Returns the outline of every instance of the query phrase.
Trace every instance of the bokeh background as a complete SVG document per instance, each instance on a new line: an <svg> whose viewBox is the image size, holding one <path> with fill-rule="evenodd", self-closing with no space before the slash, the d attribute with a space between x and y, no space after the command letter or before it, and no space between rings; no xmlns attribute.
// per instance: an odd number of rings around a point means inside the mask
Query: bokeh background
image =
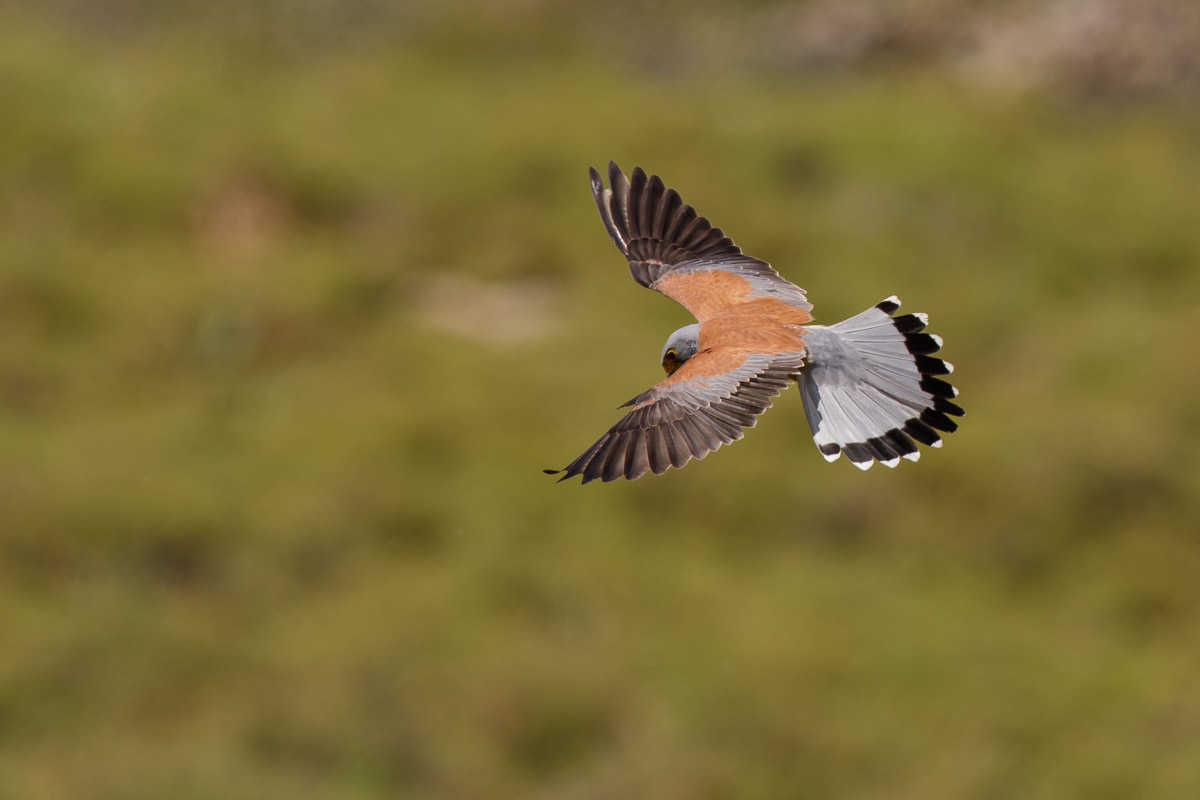
<svg viewBox="0 0 1200 800"><path fill-rule="evenodd" d="M0 795L15 798L1196 798L1200 793L1200 9L1184 0L627 2L298 0L190 2L58 0L0 5ZM826 464L813 447L796 394L784 395L744 441L684 470L622 484L556 485L540 469L563 466L619 417L615 406L659 379L658 349L687 312L633 282L596 218L585 170L612 160L656 172L745 247L809 291L820 320L837 321L893 293L933 318L969 416L944 448L893 471Z"/></svg>

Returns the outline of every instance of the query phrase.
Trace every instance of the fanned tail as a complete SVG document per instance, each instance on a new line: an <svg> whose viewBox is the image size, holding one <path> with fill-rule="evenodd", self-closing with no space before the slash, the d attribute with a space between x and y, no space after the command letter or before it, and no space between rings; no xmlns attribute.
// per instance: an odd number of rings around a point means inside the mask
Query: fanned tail
<svg viewBox="0 0 1200 800"><path fill-rule="evenodd" d="M950 416L963 416L964 410L950 400L959 394L952 385L936 376L950 374L953 366L934 355L943 343L937 335L923 333L928 318L923 313L893 317L901 302L894 296L846 320L829 326L809 326L805 339L809 356L799 380L804 407L816 444L826 460L835 461L843 452L854 465L865 470L877 461L894 468L902 457L916 462L920 454L917 443L940 448L943 434L955 431L958 426Z"/></svg>

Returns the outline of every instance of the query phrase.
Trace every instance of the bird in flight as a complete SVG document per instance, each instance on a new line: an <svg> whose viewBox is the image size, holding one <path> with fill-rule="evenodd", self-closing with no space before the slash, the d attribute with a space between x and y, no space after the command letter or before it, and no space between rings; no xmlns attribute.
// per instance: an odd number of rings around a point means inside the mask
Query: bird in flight
<svg viewBox="0 0 1200 800"><path fill-rule="evenodd" d="M792 380L797 382L812 435L821 454L830 462L843 455L863 471L877 461L894 468L901 458L916 461L920 454L917 443L940 448L943 434L958 428L950 417L965 413L952 401L958 390L937 376L952 373L952 365L932 355L943 345L939 336L923 333L928 318L923 314L894 315L901 303L893 296L844 321L829 325L814 325L805 291L781 277L769 263L743 254L740 248L656 177L636 168L628 178L610 161L607 188L595 167L590 170L592 191L606 230L627 261L634 280L682 304L698 321L672 332L663 348L660 361L668 377L623 405L633 409L565 468L545 472L590 480L637 479L649 471L657 475L741 438Z"/></svg>

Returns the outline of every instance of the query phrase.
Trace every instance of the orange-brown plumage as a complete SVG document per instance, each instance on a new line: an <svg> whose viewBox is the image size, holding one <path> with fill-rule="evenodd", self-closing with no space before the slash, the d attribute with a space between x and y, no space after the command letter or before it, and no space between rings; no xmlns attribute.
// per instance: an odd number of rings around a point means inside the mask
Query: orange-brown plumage
<svg viewBox="0 0 1200 800"><path fill-rule="evenodd" d="M706 349L702 345L700 350L676 371L656 386L660 387L691 380L709 378L728 374L745 363L747 352L725 347Z"/></svg>
<svg viewBox="0 0 1200 800"><path fill-rule="evenodd" d="M776 298L756 296L755 287L747 277L734 272L708 268L699 270L668 272L652 285L655 290L679 302L703 324L712 318L738 312L740 306L751 306L740 310L744 320L754 322L760 314L767 314L781 322L800 324L812 320L807 308L784 302Z"/></svg>
<svg viewBox="0 0 1200 800"><path fill-rule="evenodd" d="M807 311L771 298L760 298L728 307L700 324L700 342L702 347L726 347L748 352L792 352L804 349L804 324L812 320Z"/></svg>
<svg viewBox="0 0 1200 800"><path fill-rule="evenodd" d="M806 311L770 298L763 298L727 307L700 324L698 340L698 352L662 383L728 374L741 365L749 353L802 353L805 348L803 323L811 319Z"/></svg>
<svg viewBox="0 0 1200 800"><path fill-rule="evenodd" d="M746 302L754 288L745 277L731 272L710 269L701 271L668 272L652 285L654 289L680 303L702 323L725 310L731 305Z"/></svg>
<svg viewBox="0 0 1200 800"><path fill-rule="evenodd" d="M804 350L803 324L812 320L807 309L769 297L755 297L755 286L744 275L717 269L667 272L651 287L677 301L691 312L700 323L698 353L670 377L676 381L727 373L741 364L748 353L792 353Z"/></svg>

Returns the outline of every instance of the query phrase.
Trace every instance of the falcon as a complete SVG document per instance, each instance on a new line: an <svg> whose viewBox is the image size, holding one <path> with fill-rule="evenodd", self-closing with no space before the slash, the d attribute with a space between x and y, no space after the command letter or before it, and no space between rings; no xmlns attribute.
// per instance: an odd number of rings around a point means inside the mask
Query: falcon
<svg viewBox="0 0 1200 800"><path fill-rule="evenodd" d="M565 468L545 471L563 480L582 475L582 482L637 478L680 467L740 438L791 382L796 382L814 440L825 460L836 461L842 454L863 471L878 461L888 467L920 457L919 444L940 448L943 434L955 431L963 410L952 401L958 390L937 376L952 373L952 365L934 356L943 343L940 337L924 332L928 316L918 313L894 316L901 303L894 295L844 321L829 325L814 325L805 291L782 277L768 262L745 255L733 241L688 205L657 176L650 177L639 167L628 178L610 161L607 188L595 167L590 170L592 192L607 233L627 260L634 280L682 304L698 321L672 332L661 351L661 364L668 377L621 406L632 408L620 421Z"/></svg>

